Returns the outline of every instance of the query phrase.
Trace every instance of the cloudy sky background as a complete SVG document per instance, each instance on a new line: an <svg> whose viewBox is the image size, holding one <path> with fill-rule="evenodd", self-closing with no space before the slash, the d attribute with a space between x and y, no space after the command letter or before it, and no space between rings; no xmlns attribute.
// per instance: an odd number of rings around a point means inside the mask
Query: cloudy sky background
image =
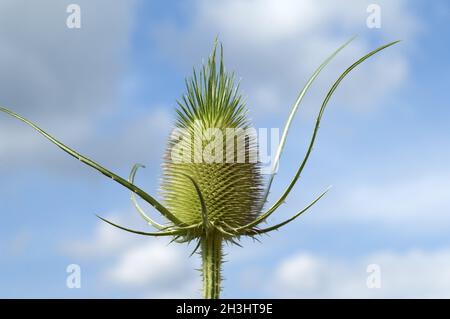
<svg viewBox="0 0 450 319"><path fill-rule="evenodd" d="M299 185L270 222L281 221L296 212L332 183L333 189L312 211L261 242L243 241L244 248L228 247L223 297L338 297L450 297L450 151L448 85L450 78L450 28L450 5L445 1L345 1L345 5L334 1L254 0L209 1L193 0L170 4L154 1L122 1L112 4L105 0L76 1L81 7L82 28L77 30L66 28L66 8L72 1L0 1L0 103L36 122L69 145L125 177L135 162L147 164L136 182L152 194L157 194L161 158L174 116L175 101L184 91L184 78L207 57L217 34L224 44L227 69L238 71L255 127L282 127L291 105L308 76L328 54L356 33L359 37L330 64L307 95L291 131L271 197L272 202L282 192L303 156L320 103L334 80L352 62L370 50L391 40L404 40L366 62L347 78L329 104L312 156ZM20 122L1 114L0 118L0 297L135 297L139 298L200 297L199 258L188 258L193 247L168 245L168 240L140 237L113 229L93 216L98 213L135 228L146 229L133 209L126 190L69 157ZM82 285L79 290L66 288L67 265L80 264ZM381 5L381 29L366 28L367 8L372 2ZM381 271L381 289L367 288L367 266L376 263Z"/></svg>

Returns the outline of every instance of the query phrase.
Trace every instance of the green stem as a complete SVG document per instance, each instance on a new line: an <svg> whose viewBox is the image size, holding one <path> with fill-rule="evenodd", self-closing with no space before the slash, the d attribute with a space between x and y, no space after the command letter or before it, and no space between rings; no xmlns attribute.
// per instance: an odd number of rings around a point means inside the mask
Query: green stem
<svg viewBox="0 0 450 319"><path fill-rule="evenodd" d="M213 232L202 238L201 247L202 260L203 286L203 293L205 299L218 299L220 296L221 287L221 283L222 245L222 237L218 233Z"/></svg>

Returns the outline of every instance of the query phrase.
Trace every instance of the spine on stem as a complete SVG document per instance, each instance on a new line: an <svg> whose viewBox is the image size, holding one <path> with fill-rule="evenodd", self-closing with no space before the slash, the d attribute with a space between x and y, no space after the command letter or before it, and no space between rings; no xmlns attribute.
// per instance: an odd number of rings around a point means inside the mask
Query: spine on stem
<svg viewBox="0 0 450 319"><path fill-rule="evenodd" d="M222 237L218 233L213 232L202 238L201 246L202 262L203 286L203 293L205 299L220 299L221 284L222 248Z"/></svg>

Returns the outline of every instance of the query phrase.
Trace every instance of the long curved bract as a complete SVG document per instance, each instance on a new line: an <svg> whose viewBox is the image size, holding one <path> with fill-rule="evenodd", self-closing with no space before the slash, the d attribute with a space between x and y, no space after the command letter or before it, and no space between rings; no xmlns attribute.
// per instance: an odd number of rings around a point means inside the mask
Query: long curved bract
<svg viewBox="0 0 450 319"><path fill-rule="evenodd" d="M273 162L270 175L264 193L261 204L261 209L262 209L267 200L279 163L286 141L289 131L291 125L293 120L304 97L310 87L321 72L332 60L335 56L356 38L356 36L354 36L341 46L326 59L314 72L308 80L298 96L292 107L285 124L278 148L275 156Z"/></svg>
<svg viewBox="0 0 450 319"><path fill-rule="evenodd" d="M98 218L107 223L115 227L125 231L140 235L151 236L159 237L162 236L167 236L182 235L183 233L178 230L163 232L146 232L134 230L121 226L106 219L102 217L97 215Z"/></svg>
<svg viewBox="0 0 450 319"><path fill-rule="evenodd" d="M314 145L319 128L322 117L328 103L331 97L339 85L346 76L355 68L360 64L370 57L379 52L399 42L400 41L394 41L378 48L370 52L362 57L345 70L334 83L323 101L321 108L317 117L314 129L306 154L295 175L292 180L278 200L264 213L257 218L252 222L246 225L240 227L235 230L242 231L254 227L268 218L285 200L296 183L300 176L308 160Z"/></svg>
<svg viewBox="0 0 450 319"><path fill-rule="evenodd" d="M133 191L131 191L131 200L135 208L140 215L146 222L159 230L162 230L166 227L158 223L149 217L140 206ZM135 164L132 169L129 176L128 181L132 184L134 184L134 179L138 169L141 168L145 168L145 166L141 164Z"/></svg>
<svg viewBox="0 0 450 319"><path fill-rule="evenodd" d="M164 216L174 223L177 224L182 225L181 221L153 197L136 186L130 183L116 174L103 167L97 163L73 150L55 138L50 135L35 124L19 115L5 108L0 107L0 111L10 115L16 118L30 126L65 152L74 157L83 163L95 169L104 175L108 177L127 188L138 195L150 204Z"/></svg>

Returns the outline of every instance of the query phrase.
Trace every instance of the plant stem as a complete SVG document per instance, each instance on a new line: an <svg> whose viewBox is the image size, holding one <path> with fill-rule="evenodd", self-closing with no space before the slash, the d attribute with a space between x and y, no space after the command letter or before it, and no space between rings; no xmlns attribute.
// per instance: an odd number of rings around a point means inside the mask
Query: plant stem
<svg viewBox="0 0 450 319"><path fill-rule="evenodd" d="M201 246L202 262L203 286L203 294L205 299L216 299L220 298L221 284L222 246L222 237L217 232L213 232L202 238Z"/></svg>

